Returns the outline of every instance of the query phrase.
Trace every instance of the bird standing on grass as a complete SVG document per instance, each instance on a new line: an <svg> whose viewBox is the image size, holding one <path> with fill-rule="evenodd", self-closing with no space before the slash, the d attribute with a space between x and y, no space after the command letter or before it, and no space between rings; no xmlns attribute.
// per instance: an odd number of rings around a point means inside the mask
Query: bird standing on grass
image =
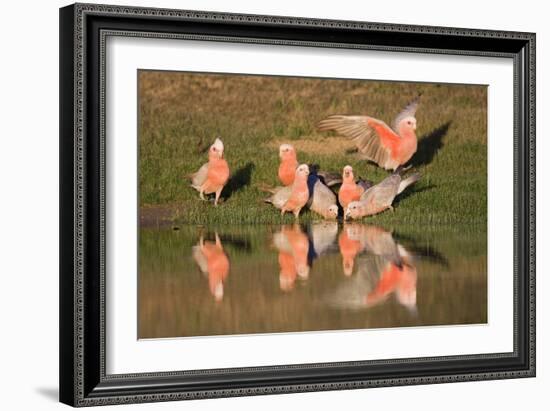
<svg viewBox="0 0 550 411"><path fill-rule="evenodd" d="M281 215L283 215L287 212L292 212L297 220L298 219L300 211L307 204L309 197L309 192L307 182L309 174L309 168L306 164L302 164L295 170L295 177L290 194L290 196L281 209Z"/></svg>
<svg viewBox="0 0 550 411"><path fill-rule="evenodd" d="M391 128L383 121L364 115L332 115L318 123L317 127L319 131L333 130L339 134L351 139L355 144L361 156L375 163L386 170L395 170L409 161L417 149L417 138L415 132L417 124L415 116L419 101L420 94L402 110L393 121Z"/></svg>
<svg viewBox="0 0 550 411"><path fill-rule="evenodd" d="M296 149L291 144L285 143L280 145L279 152L280 164L278 170L278 177L283 186L290 186L294 181L295 171L299 164L298 162ZM320 170L318 164L309 164L310 172L311 173L315 171L316 175L321 179L324 184L330 187L341 183L341 179L339 175L328 171Z"/></svg>
<svg viewBox="0 0 550 411"><path fill-rule="evenodd" d="M279 179L284 186L290 186L294 181L296 168L298 167L298 163L297 156L296 152L293 146L289 144L281 144L279 151L280 163L278 171L278 175Z"/></svg>
<svg viewBox="0 0 550 411"><path fill-rule="evenodd" d="M364 191L372 185L372 183L368 182L361 181L357 184L354 178L353 169L349 164L343 168L342 181L343 181L338 193L338 199L341 206L345 209L350 202L359 200Z"/></svg>
<svg viewBox="0 0 550 411"><path fill-rule="evenodd" d="M349 203L345 211L345 219L358 219L367 216L377 214L388 209L393 209L392 204L396 196L402 192L410 185L414 183L420 179L420 174L415 173L403 180L399 173L394 173L370 188L363 193L359 201L354 201Z"/></svg>
<svg viewBox="0 0 550 411"><path fill-rule="evenodd" d="M215 200L214 205L217 206L220 195L229 178L229 168L227 162L224 158L224 146L222 141L218 138L216 138L215 142L210 146L208 154L209 161L202 166L197 172L191 175L191 186L198 191L201 199L205 200L204 194L208 194L215 193Z"/></svg>
<svg viewBox="0 0 550 411"><path fill-rule="evenodd" d="M338 216L338 207L336 197L332 190L325 185L313 172L307 178L307 185L309 200L305 203L310 209L321 216L326 219L336 219ZM281 210L290 198L293 190L293 186L269 188L264 186L259 189L273 194L263 201L269 203L278 209Z"/></svg>
<svg viewBox="0 0 550 411"><path fill-rule="evenodd" d="M320 177L316 168L310 166L310 172L307 183L309 192L309 199L307 206L313 211L326 219L336 219L338 216L338 211L337 198L333 191L326 185Z"/></svg>
<svg viewBox="0 0 550 411"><path fill-rule="evenodd" d="M311 202L309 205L310 209L324 218L330 220L335 220L338 216L339 210L336 201L336 195L319 179L317 179L314 184L310 198Z"/></svg>

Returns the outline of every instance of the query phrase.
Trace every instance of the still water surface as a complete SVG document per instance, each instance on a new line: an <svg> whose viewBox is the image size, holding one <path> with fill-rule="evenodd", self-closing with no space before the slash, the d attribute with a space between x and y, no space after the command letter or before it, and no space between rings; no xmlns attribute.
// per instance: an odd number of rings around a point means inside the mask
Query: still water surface
<svg viewBox="0 0 550 411"><path fill-rule="evenodd" d="M395 230L359 223L318 222L307 225L206 227L202 226L184 226L160 229L144 228L140 229L138 324L138 338L151 338L372 328L483 323L487 322L487 262L486 231L468 227L401 227Z"/></svg>

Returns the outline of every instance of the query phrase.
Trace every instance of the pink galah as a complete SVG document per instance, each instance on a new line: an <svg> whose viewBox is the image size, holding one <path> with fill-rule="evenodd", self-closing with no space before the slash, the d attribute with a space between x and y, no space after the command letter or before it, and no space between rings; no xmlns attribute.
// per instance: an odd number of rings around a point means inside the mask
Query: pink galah
<svg viewBox="0 0 550 411"><path fill-rule="evenodd" d="M306 204L309 198L309 191L307 183L309 172L309 168L306 164L302 164L296 169L294 182L293 182L290 196L281 209L281 214L288 212L292 212L297 220L301 210Z"/></svg>
<svg viewBox="0 0 550 411"><path fill-rule="evenodd" d="M363 157L388 170L395 170L409 161L417 149L417 139L415 131L417 124L415 115L419 102L420 94L398 114L390 127L385 122L366 115L332 115L318 123L317 127L319 131L325 131L332 130L352 140Z"/></svg>
<svg viewBox="0 0 550 411"><path fill-rule="evenodd" d="M222 141L218 138L216 138L215 142L210 146L208 155L209 161L202 166L197 172L191 175L191 186L198 191L201 199L205 199L204 194L208 194L215 193L215 206L217 206L220 195L229 178L230 171L227 162L224 158L224 146Z"/></svg>
<svg viewBox="0 0 550 411"><path fill-rule="evenodd" d="M339 211L335 194L318 178L313 185L313 193L309 193L309 199L306 205L308 207L314 212L326 219L336 219ZM271 204L278 209L281 210L291 196L293 185L284 187L281 186L272 188L264 187L260 187L260 190L271 193L272 195L264 200L264 202Z"/></svg>
<svg viewBox="0 0 550 411"><path fill-rule="evenodd" d="M393 209L392 204L396 196L405 190L406 188L420 179L420 174L416 173L404 179L399 174L394 173L375 185L366 190L361 196L359 201L354 201L349 203L345 211L345 219L359 219L363 217L380 213L388 209Z"/></svg>
<svg viewBox="0 0 550 411"><path fill-rule="evenodd" d="M365 189L361 186L356 183L354 178L353 169L351 166L348 165L343 168L342 181L343 181L338 193L338 199L343 209L347 209L346 208L350 202L359 200Z"/></svg>
<svg viewBox="0 0 550 411"><path fill-rule="evenodd" d="M280 165L279 164L278 175L279 179L284 186L290 186L294 181L296 168L298 167L298 163L297 156L296 152L293 146L289 144L282 144L279 149Z"/></svg>

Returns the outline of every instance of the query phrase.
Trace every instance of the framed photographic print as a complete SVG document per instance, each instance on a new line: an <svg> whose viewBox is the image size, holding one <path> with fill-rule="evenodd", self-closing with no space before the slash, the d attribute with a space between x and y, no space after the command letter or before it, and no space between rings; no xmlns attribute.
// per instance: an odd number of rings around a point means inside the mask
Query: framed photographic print
<svg viewBox="0 0 550 411"><path fill-rule="evenodd" d="M60 400L78 406L527 377L535 376L535 34L527 33L81 4L60 9L60 202L61 206L60 329Z"/></svg>

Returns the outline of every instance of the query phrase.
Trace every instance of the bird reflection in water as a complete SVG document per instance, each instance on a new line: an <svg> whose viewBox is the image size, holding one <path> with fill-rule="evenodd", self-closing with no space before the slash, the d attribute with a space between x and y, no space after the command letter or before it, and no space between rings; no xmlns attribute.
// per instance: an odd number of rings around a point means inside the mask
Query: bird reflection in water
<svg viewBox="0 0 550 411"><path fill-rule="evenodd" d="M307 279L314 261L324 254L333 250L338 231L338 223L334 221L323 221L312 224L304 230L297 224L284 226L279 231L273 235L273 244L279 253L278 257L280 278L280 286L281 290L286 291L293 290L296 278Z"/></svg>
<svg viewBox="0 0 550 411"><path fill-rule="evenodd" d="M340 235L338 241L339 249L342 256L342 261L343 271L346 276L351 276L353 272L355 260L356 257L360 252L364 250L364 244L360 241L361 237L356 235L353 229L358 225L345 225Z"/></svg>
<svg viewBox="0 0 550 411"><path fill-rule="evenodd" d="M229 273L230 263L227 255L224 250L218 233L216 231L215 236L215 241L205 241L202 234L198 244L192 248L192 255L201 272L208 278L209 288L211 293L218 302L223 300L224 292L224 283Z"/></svg>
<svg viewBox="0 0 550 411"><path fill-rule="evenodd" d="M412 312L416 313L416 301L417 271L412 257L406 249L402 245L397 245L397 254L393 260L380 256L381 260L385 260L380 268L380 276L374 288L365 298L365 304L369 307L379 304L384 301L392 294L394 294L398 302Z"/></svg>
<svg viewBox="0 0 550 411"><path fill-rule="evenodd" d="M308 279L310 268L308 261L309 243L308 236L303 232L298 224L287 226L283 226L280 231L273 235L273 244L279 252L278 258L280 271L279 274L280 288L284 291L293 290L297 276L303 279Z"/></svg>
<svg viewBox="0 0 550 411"><path fill-rule="evenodd" d="M330 304L342 308L365 308L377 305L385 301L393 294L399 303L410 311L416 314L416 297L417 273L412 254L394 240L390 232L379 227L360 224L345 224L339 238L339 246L342 257L344 274L351 278L339 287L328 299ZM355 268L355 276L351 277Z"/></svg>

